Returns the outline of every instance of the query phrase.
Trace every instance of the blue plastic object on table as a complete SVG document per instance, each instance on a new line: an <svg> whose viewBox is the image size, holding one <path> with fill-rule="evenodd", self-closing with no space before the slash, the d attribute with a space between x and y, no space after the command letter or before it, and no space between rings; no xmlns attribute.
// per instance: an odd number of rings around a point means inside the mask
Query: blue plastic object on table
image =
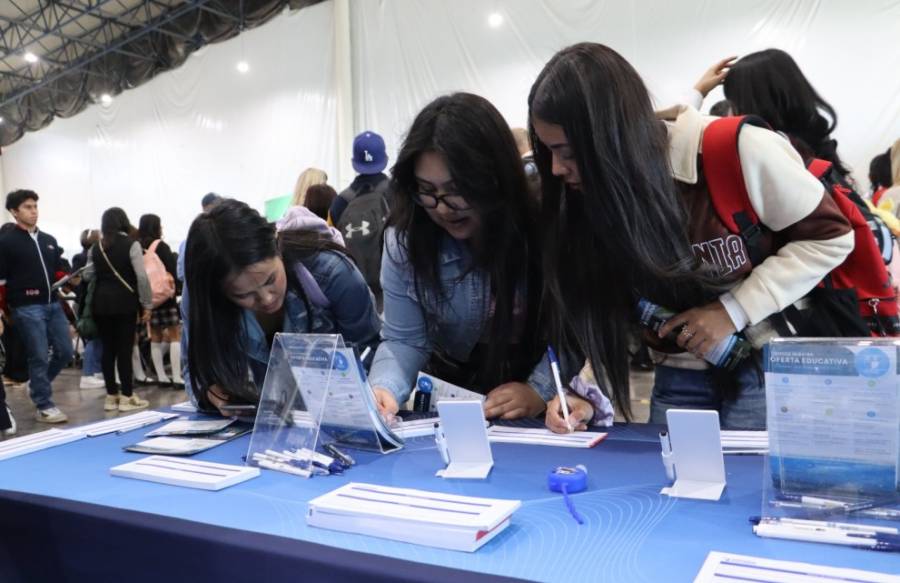
<svg viewBox="0 0 900 583"><path fill-rule="evenodd" d="M431 566L459 569L476 573L542 581L691 581L711 550L896 573L897 555L809 543L762 539L753 535L747 517L760 514L762 456L726 456L727 487L720 502L677 500L658 494L666 479L659 455L658 426L634 425L609 428L609 437L591 450L493 443L495 466L485 481L449 481L434 476L443 465L434 447L419 447L384 456L353 451L357 464L343 475L302 479L264 470L260 477L215 493L109 476L109 468L138 457L121 449L141 437L141 431L88 439L0 462L0 496L0 506L29 503L45 509L35 521L53 521L53 503L27 495L58 497L66 504L83 503L87 516L105 506L197 522L213 538L220 529L238 529L241 540L223 543L221 556L193 556L194 562L214 562L219 569L241 559L241 549L261 546L254 536L270 535L342 549L402 560L391 564L395 578L449 580ZM524 502L507 530L475 553L463 553L308 527L305 521L306 501L348 482L370 482L468 495L519 499ZM572 520L557 495L547 490L547 467L585 465L591 469L587 491L571 496L586 522L580 526ZM195 458L238 465L250 442L247 436L199 455ZM124 524L147 515L106 512L109 541L115 541L117 522ZM260 580L315 580L311 573L276 573L260 564ZM134 567L166 578L168 559L161 555L158 564ZM54 546L68 541L50 540L35 555L57 556ZM290 544L268 545L273 556L292 552ZM4 542L0 542L0 579L4 576ZM367 564L355 566L366 577ZM0 541L7 540L11 533L3 531ZM135 545L154 544L150 541L134 541ZM370 568L379 568L375 557ZM358 562L360 555L347 555Z"/></svg>

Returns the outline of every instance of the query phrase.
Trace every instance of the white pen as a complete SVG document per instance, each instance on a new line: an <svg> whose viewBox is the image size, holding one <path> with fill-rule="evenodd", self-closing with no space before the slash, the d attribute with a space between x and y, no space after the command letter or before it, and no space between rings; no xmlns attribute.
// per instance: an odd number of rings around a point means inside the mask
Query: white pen
<svg viewBox="0 0 900 583"><path fill-rule="evenodd" d="M900 529L891 527L883 527L852 523L830 522L804 519L777 517L762 517L759 522L767 524L788 524L792 525L818 527L850 532L863 532L893 534L900 534Z"/></svg>
<svg viewBox="0 0 900 583"><path fill-rule="evenodd" d="M548 356L550 363L551 369L554 379L558 396L563 414L564 419L570 432L575 430L574 429L570 422L568 405L562 384L560 374L559 363L556 355L552 347L548 345Z"/></svg>
<svg viewBox="0 0 900 583"><path fill-rule="evenodd" d="M675 470L674 461L671 448L671 443L668 435L665 431L659 433L659 437L661 446L661 455L668 480L673 481L675 480Z"/></svg>
<svg viewBox="0 0 900 583"><path fill-rule="evenodd" d="M360 356L360 361L364 363L367 357L371 351L371 347L366 347Z"/></svg>
<svg viewBox="0 0 900 583"><path fill-rule="evenodd" d="M875 547L879 541L873 538L859 538L851 537L845 532L819 528L803 527L795 525L775 525L762 523L754 527L754 531L757 535L772 538L811 542L819 542L850 546Z"/></svg>

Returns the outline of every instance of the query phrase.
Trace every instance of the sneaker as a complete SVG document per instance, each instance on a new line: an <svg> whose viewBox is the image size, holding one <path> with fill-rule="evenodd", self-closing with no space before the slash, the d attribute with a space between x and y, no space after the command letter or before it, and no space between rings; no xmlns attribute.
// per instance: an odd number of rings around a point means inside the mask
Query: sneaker
<svg viewBox="0 0 900 583"><path fill-rule="evenodd" d="M81 376L79 386L80 389L90 389L105 388L105 382L93 376Z"/></svg>
<svg viewBox="0 0 900 583"><path fill-rule="evenodd" d="M104 411L113 411L118 410L119 406L119 395L106 395L104 405Z"/></svg>
<svg viewBox="0 0 900 583"><path fill-rule="evenodd" d="M47 423L62 423L67 421L68 417L58 408L56 406L41 410L40 409L36 412L35 417L37 421Z"/></svg>
<svg viewBox="0 0 900 583"><path fill-rule="evenodd" d="M147 408L149 405L149 401L141 399L138 395L134 394L130 396L120 396L119 398L118 411L123 412Z"/></svg>
<svg viewBox="0 0 900 583"><path fill-rule="evenodd" d="M7 436L11 436L17 433L17 424L11 410L7 404L6 408L11 423L11 427L3 430L3 434Z"/></svg>

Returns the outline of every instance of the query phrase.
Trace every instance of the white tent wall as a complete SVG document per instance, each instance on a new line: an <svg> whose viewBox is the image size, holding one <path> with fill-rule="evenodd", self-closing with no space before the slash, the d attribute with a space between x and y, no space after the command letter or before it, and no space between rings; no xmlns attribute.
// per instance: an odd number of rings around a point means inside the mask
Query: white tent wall
<svg viewBox="0 0 900 583"><path fill-rule="evenodd" d="M299 172L311 165L327 170L336 189L346 187L347 135L369 128L384 134L392 158L416 112L436 95L459 90L475 92L490 99L512 125L525 125L527 92L540 69L557 49L585 39L613 46L636 66L661 107L680 100L703 70L719 58L775 46L790 51L818 90L838 110L840 151L864 188L869 160L900 135L900 52L900 0L860 0L856 2L795 0L709 2L704 0L608 2L589 0L342 0L327 2L280 17L231 41L207 47L181 67L119 96L110 107L94 106L72 119L58 120L5 149L1 159L4 190L31 187L41 194L41 225L73 253L80 229L98 225L101 212L111 205L123 206L134 222L145 211L160 214L170 243L182 240L205 192L214 191L244 200L261 209L265 199L289 193ZM238 74L234 65L243 56L252 67L247 75ZM494 29L487 24L489 13L500 13L504 22ZM723 96L718 88L707 100L705 109Z"/></svg>
<svg viewBox="0 0 900 583"><path fill-rule="evenodd" d="M139 88L119 94L108 108L96 104L73 118L57 120L41 131L29 134L5 149L1 158L5 190L30 188L40 193L41 228L57 237L70 256L79 249L78 238L82 228L99 227L101 212L114 205L124 208L135 226L140 215L151 212L160 215L167 240L175 245L183 239L194 216L200 211L200 198L211 191L241 199L262 211L265 200L291 193L298 174L307 166L317 166L332 174L337 167L332 42L333 31L331 3L323 3L273 20L234 39L204 48L191 56L182 67L160 75ZM251 68L243 76L235 67L244 58Z"/></svg>
<svg viewBox="0 0 900 583"><path fill-rule="evenodd" d="M866 188L869 159L887 148L900 134L900 9L900 1L862 0L856 2L791 0L709 2L704 0L604 2L589 0L461 0L438 2L431 0L353 1L354 78L356 128L383 132L390 152L395 152L416 113L435 96L453 91L468 91L482 95L494 103L511 125L526 125L528 90L542 67L557 50L579 41L599 42L616 49L640 72L660 107L680 101L703 71L720 58L773 47L789 51L819 92L839 113L837 136L841 156L853 166L861 187ZM487 22L491 13L501 14L504 23L493 29ZM706 99L704 110L724 96L718 88Z"/></svg>

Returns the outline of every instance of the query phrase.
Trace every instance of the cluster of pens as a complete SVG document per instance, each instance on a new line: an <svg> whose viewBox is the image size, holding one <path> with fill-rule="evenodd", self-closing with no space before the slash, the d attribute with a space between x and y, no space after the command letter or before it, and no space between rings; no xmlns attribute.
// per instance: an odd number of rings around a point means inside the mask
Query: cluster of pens
<svg viewBox="0 0 900 583"><path fill-rule="evenodd" d="M277 451L269 449L264 452L256 452L252 454L252 461L260 467L307 478L313 475L324 475L341 474L355 464L354 460L348 455L330 444L325 446L335 457L330 456L305 448Z"/></svg>
<svg viewBox="0 0 900 583"><path fill-rule="evenodd" d="M892 520L900 520L900 508L889 508L885 507L897 501L892 499L881 501L874 501L868 500L850 502L814 496L781 493L777 495L777 499L770 502L773 507L801 509L807 512L825 514L852 513L857 516L872 518Z"/></svg>
<svg viewBox="0 0 900 583"><path fill-rule="evenodd" d="M853 523L844 523L792 518L766 517L751 517L754 531L758 536L791 540L828 543L880 551L900 552L900 532L897 528L882 526L875 526Z"/></svg>

